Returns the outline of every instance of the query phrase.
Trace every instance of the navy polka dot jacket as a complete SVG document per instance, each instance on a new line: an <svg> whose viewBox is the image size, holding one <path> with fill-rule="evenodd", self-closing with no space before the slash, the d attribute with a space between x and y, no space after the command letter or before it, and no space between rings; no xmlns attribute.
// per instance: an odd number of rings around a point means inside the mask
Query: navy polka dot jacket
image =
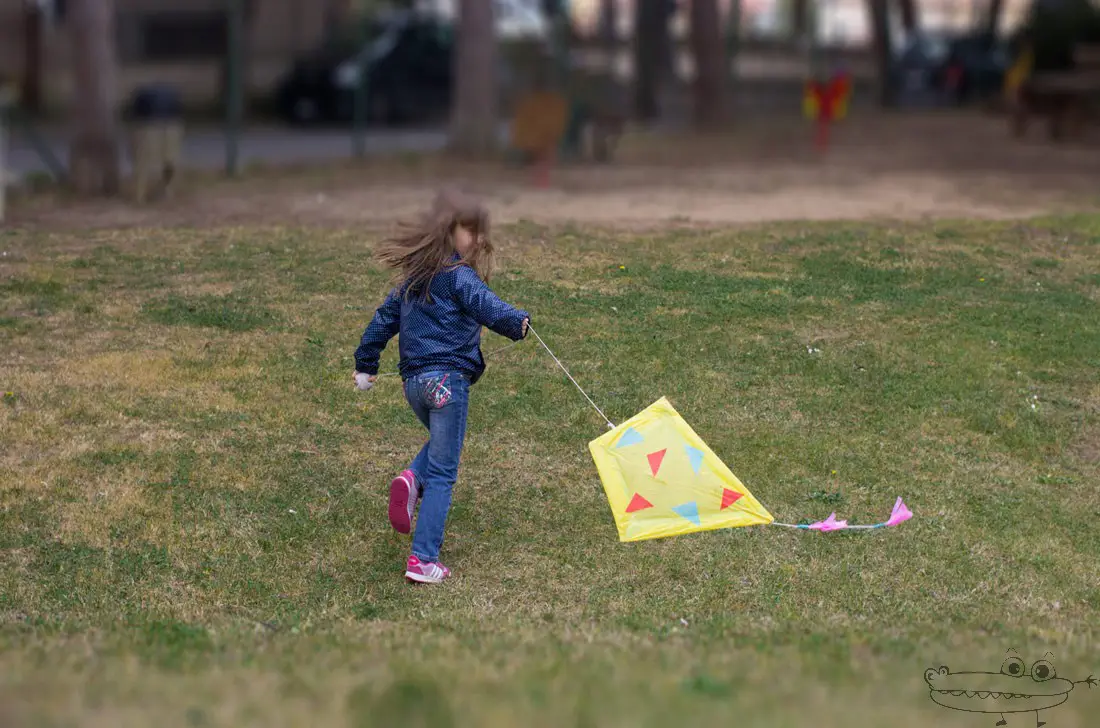
<svg viewBox="0 0 1100 728"><path fill-rule="evenodd" d="M430 286L430 303L415 296L404 297L403 288L392 290L366 329L355 353L356 372L378 375L380 355L392 337L399 335L400 373L404 380L423 372L446 370L466 373L474 383L483 375L485 366L480 346L482 326L514 341L524 339L523 322L529 314L502 301L470 267L465 265L436 275Z"/></svg>

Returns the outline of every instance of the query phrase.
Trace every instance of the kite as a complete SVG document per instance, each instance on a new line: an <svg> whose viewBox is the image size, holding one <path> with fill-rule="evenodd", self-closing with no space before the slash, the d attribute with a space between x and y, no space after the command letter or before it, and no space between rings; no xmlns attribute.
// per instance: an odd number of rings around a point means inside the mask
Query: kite
<svg viewBox="0 0 1100 728"><path fill-rule="evenodd" d="M590 442L589 447L613 515L621 542L631 542L725 528L768 525L825 532L849 529L873 529L897 525L913 516L899 496L889 520L875 525L851 525L831 514L826 520L804 525L776 523L773 517L679 414L667 399L663 397L632 418Z"/></svg>
<svg viewBox="0 0 1100 728"><path fill-rule="evenodd" d="M804 525L775 522L774 518L677 412L667 398L663 397L617 427L581 387L532 326L528 329L608 426L608 432L588 443L622 543L728 528L767 525L824 532L852 529L875 529L899 525L914 515L898 496L889 520L871 525L850 525L832 513L826 520Z"/></svg>
<svg viewBox="0 0 1100 728"><path fill-rule="evenodd" d="M633 418L588 444L613 513L621 542L664 537L722 528L769 524L774 518L680 416L666 398L662 398Z"/></svg>

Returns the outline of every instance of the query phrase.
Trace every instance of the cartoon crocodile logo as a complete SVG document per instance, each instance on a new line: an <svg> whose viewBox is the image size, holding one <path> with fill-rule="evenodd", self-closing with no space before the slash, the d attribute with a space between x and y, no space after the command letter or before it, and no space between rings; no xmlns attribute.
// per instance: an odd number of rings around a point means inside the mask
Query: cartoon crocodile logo
<svg viewBox="0 0 1100 728"><path fill-rule="evenodd" d="M1037 728L1041 728L1046 722L1039 720L1039 712L1053 708L1065 702L1076 684L1087 684L1091 689L1098 681L1091 675L1084 680L1074 682L1057 676L1054 665L1045 658L1052 653L1046 653L1043 658L1033 664L1029 672L1024 661L1015 655L1009 655L1003 663L999 672L964 672L952 673L946 666L925 670L924 678L930 688L930 698L939 705L953 710L1000 715L1000 720L995 726L1006 726L1005 714L1035 712Z"/></svg>

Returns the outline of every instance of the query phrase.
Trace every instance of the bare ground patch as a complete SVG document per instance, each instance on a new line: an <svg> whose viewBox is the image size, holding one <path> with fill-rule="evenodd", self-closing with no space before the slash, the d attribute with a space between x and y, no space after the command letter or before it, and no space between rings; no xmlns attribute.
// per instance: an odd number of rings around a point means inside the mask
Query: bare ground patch
<svg viewBox="0 0 1100 728"><path fill-rule="evenodd" d="M13 223L24 226L104 228L271 224L339 226L384 225L420 210L433 186L458 182L488 197L498 221L572 222L646 228L669 224L743 224L797 219L808 220L962 218L1015 219L1088 206L1095 198L1095 180L1100 172L1100 148L1085 144L1052 145L1042 138L1012 140L1002 119L975 115L933 114L889 117L869 114L839 126L829 158L817 159L809 146L809 129L796 121L746 122L721 137L630 135L624 140L619 161L611 166L569 165L556 170L551 188L537 189L529 172L494 164L470 164L443 157L375 160L365 165L326 165L309 169L265 171L234 182L196 175L176 199L141 207L117 201L78 202L44 198L26 200L13 211Z"/></svg>

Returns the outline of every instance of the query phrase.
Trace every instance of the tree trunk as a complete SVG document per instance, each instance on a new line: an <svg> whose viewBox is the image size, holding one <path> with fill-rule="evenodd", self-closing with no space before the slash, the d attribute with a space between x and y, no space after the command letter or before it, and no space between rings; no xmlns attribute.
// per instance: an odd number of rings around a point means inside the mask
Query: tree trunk
<svg viewBox="0 0 1100 728"><path fill-rule="evenodd" d="M809 7L808 0L793 0L791 7L792 16L791 21L791 27L792 39L796 41L802 41L809 30Z"/></svg>
<svg viewBox="0 0 1100 728"><path fill-rule="evenodd" d="M41 110L42 46L42 22L43 14L39 6L29 3L24 3L24 32L23 36L24 50L24 60L20 98L20 106L34 114Z"/></svg>
<svg viewBox="0 0 1100 728"><path fill-rule="evenodd" d="M79 193L90 195L115 194L119 188L117 69L115 53L115 20L113 0L70 0L71 6L68 19L73 69L73 111L76 130L70 151L70 174L72 183Z"/></svg>
<svg viewBox="0 0 1100 728"><path fill-rule="evenodd" d="M898 0L900 9L901 19L903 29L908 33L915 33L919 28L919 17L917 5L917 0Z"/></svg>
<svg viewBox="0 0 1100 728"><path fill-rule="evenodd" d="M991 41L997 37L1004 6L1003 0L990 0L990 2L985 30L987 38Z"/></svg>
<svg viewBox="0 0 1100 728"><path fill-rule="evenodd" d="M608 53L613 53L617 45L618 25L617 20L618 16L616 0L600 0L599 11L599 35L602 44Z"/></svg>
<svg viewBox="0 0 1100 728"><path fill-rule="evenodd" d="M494 27L493 4L484 0L461 0L457 26L455 95L451 118L451 147L456 153L473 156L489 156L497 150L498 142L497 94L496 73L497 45Z"/></svg>
<svg viewBox="0 0 1100 728"><path fill-rule="evenodd" d="M724 66L726 59L722 43L721 22L716 0L693 0L690 13L691 43L695 68L694 87L694 108L696 125L702 128L715 128L723 122L726 72Z"/></svg>
<svg viewBox="0 0 1100 728"><path fill-rule="evenodd" d="M635 23L633 45L634 54L633 63L634 103L636 115L644 121L650 121L659 116L658 94L662 35L662 0L635 0Z"/></svg>
<svg viewBox="0 0 1100 728"><path fill-rule="evenodd" d="M676 60L677 50L672 37L671 20L682 5L682 0L661 0L660 16L659 20L660 28L659 38L660 42L660 52L659 81L662 85L666 83L674 87L678 82L677 64Z"/></svg>
<svg viewBox="0 0 1100 728"><path fill-rule="evenodd" d="M886 0L866 0L870 20L872 40L878 73L879 89L879 103L884 107L894 106L895 96L890 70L892 56L891 49L889 27L889 10Z"/></svg>

